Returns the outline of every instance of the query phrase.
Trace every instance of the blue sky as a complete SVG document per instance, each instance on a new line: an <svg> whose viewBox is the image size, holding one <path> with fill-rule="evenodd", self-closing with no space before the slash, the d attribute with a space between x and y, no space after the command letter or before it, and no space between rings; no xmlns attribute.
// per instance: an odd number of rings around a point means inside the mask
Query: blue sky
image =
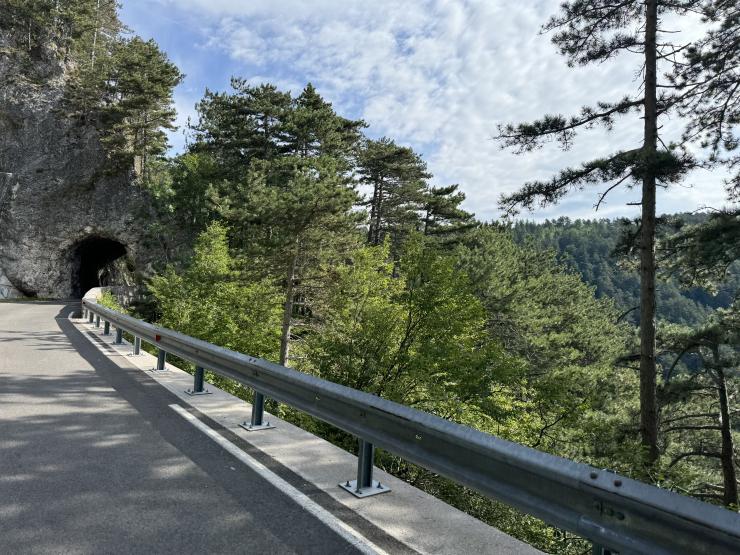
<svg viewBox="0 0 740 555"><path fill-rule="evenodd" d="M521 157L500 149L492 138L499 123L529 120L551 112L571 114L584 104L617 99L637 89L635 58L623 57L599 66L569 69L539 28L558 7L559 0L404 0L269 0L123 0L122 19L137 35L155 39L187 76L176 92L179 125L183 128L206 88L225 91L232 74L298 92L309 80L345 117L362 118L370 124L367 134L376 137L385 135L422 153L435 177L435 184L459 183L467 196L466 207L485 220L498 217L497 200L501 193L511 192L527 180L547 178L559 169L623 148L638 147L642 121L634 119L620 123L609 134L599 130L583 133L572 150L563 152L553 145ZM522 216L539 220L563 215L575 218L612 217L636 214L636 209L625 204L638 199L639 190L613 193L597 213L593 209L603 187L596 187L572 194L559 205ZM722 176L702 171L692 174L684 185L659 192L658 212L690 211L706 206L719 207L724 204ZM174 151L184 148L182 130L170 137ZM681 122L666 121L665 135L675 134ZM674 26L686 36L696 32L696 25Z"/></svg>

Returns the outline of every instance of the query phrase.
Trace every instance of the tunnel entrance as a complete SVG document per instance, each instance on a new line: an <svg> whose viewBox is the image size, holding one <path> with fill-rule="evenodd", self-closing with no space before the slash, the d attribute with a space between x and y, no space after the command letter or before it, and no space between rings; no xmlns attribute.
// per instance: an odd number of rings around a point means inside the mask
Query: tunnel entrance
<svg viewBox="0 0 740 555"><path fill-rule="evenodd" d="M72 250L72 293L74 297L81 298L89 289L100 286L113 285L114 276L112 266L113 262L126 255L126 247L118 241L98 236L92 236L79 241Z"/></svg>

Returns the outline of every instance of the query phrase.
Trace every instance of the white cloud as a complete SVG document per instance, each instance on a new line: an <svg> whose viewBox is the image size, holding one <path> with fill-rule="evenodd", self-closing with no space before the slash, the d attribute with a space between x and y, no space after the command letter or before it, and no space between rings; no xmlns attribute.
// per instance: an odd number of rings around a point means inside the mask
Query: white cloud
<svg viewBox="0 0 740 555"><path fill-rule="evenodd" d="M569 113L598 100L614 100L637 89L634 58L623 57L605 65L569 70L547 37L538 34L540 27L557 8L558 0L515 2L508 0L409 0L403 3L389 0L316 0L309 2L301 0L158 0L172 10L189 16L206 49L230 58L235 72L254 81L268 81L297 90L310 80L344 114L367 120L372 135L386 135L423 152L439 183L459 182L468 196L467 207L483 218L495 217L498 196L530 180L549 177L559 169L618 149L638 147L641 121L635 117L608 134L600 130L584 134L572 151L563 153L554 146L520 157L501 150L492 139L498 123L531 119L550 112ZM593 210L600 188L574 194L560 206L539 213L540 217L562 214L584 217L631 214L635 209L624 208L624 201L635 200L637 191L618 194L595 215ZM701 186L678 189L670 195L661 194L661 211L690 210L704 204L722 204L721 180L707 173L693 177Z"/></svg>

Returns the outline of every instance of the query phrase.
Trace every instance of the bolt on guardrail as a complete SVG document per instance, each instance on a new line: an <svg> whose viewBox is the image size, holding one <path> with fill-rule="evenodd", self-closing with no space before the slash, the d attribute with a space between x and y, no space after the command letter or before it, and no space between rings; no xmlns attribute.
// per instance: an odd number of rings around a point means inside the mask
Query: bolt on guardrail
<svg viewBox="0 0 740 555"><path fill-rule="evenodd" d="M243 426L263 425L264 396L269 396L358 437L357 479L339 484L346 490L359 497L389 491L372 479L374 448L379 447L449 479L591 541L594 553L605 555L613 553L736 555L740 552L740 515L720 507L583 464L532 449L394 402L293 370L265 360L244 355L116 312L83 298L83 307L98 318L102 316L135 337L157 346L163 365L165 351L251 388L255 393L251 422Z"/></svg>

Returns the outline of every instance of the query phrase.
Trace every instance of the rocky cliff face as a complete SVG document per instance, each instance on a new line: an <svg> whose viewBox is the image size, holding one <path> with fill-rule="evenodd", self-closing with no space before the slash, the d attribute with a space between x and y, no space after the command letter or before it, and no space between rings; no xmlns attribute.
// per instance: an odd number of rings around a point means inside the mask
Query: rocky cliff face
<svg viewBox="0 0 740 555"><path fill-rule="evenodd" d="M0 32L0 297L24 295L61 298L81 295L86 287L95 285L107 264L120 257L136 268L145 269L150 261L144 254L142 235L145 223L152 213L147 196L134 186L129 175L107 176L103 170L105 157L96 129L64 114L63 97L69 74L67 68L50 52L38 53L30 60L13 51Z"/></svg>

